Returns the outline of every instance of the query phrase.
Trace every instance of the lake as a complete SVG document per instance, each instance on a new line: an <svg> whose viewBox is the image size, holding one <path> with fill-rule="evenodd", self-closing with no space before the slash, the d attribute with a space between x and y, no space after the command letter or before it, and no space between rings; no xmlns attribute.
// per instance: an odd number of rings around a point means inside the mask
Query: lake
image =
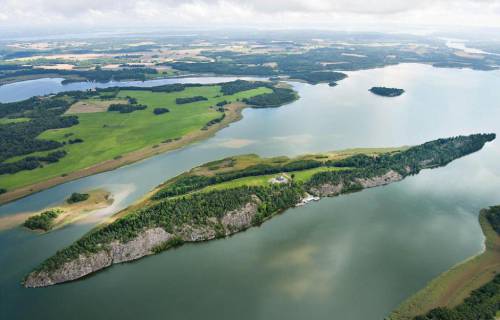
<svg viewBox="0 0 500 320"><path fill-rule="evenodd" d="M375 147L409 145L444 137L481 132L500 132L500 72L434 68L424 65L406 64L378 69L353 72L336 87L293 83L301 98L293 103L276 109L245 109L242 120L224 129L208 140L108 172L70 182L30 196L0 207L0 217L36 210L61 201L72 192L104 187L113 192L116 200L112 207L94 212L78 223L45 235L37 235L20 227L0 232L0 318L5 319L111 319L164 319L235 319L382 319L403 300L422 287L431 279L455 264L483 250L483 237L477 219L479 209L500 203L500 144L497 140L486 145L484 149L441 168L428 170L391 185L320 201L289 210L264 224L228 238L200 244L191 244L131 263L117 265L79 281L40 289L25 289L20 286L21 278L43 260L89 231L99 220L129 205L161 182L199 164L234 154L255 153L263 156L290 155L357 147ZM41 79L0 87L0 101L12 101L38 94L87 88L96 84L78 83L62 86L59 79ZM392 86L406 89L405 95L395 98L378 97L367 91L373 86ZM212 83L234 78L186 78L181 81ZM141 85L156 85L181 79L146 82Z"/></svg>

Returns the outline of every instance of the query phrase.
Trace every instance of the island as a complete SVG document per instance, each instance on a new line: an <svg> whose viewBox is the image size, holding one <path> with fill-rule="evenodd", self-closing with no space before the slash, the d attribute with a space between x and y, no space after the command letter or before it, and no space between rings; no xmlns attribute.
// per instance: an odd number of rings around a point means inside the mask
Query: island
<svg viewBox="0 0 500 320"><path fill-rule="evenodd" d="M62 204L47 208L38 213L32 214L27 218L23 224L23 226L29 229L38 231L47 232L59 228L83 218L87 214L92 211L105 208L109 206L113 203L113 199L108 191L100 189L90 191L87 193L74 193ZM23 216L22 214L18 216Z"/></svg>
<svg viewBox="0 0 500 320"><path fill-rule="evenodd" d="M401 95L405 92L404 89L395 88L381 87L372 87L369 91L377 95L387 97L396 97Z"/></svg>
<svg viewBox="0 0 500 320"><path fill-rule="evenodd" d="M330 197L388 184L401 180L408 176L417 174L424 169L443 166L458 158L480 150L486 143L495 139L495 134L474 134L431 141L417 146L388 149L360 149L341 152L307 155L295 158L280 157L264 159L254 155L236 156L204 164L169 180L152 191L145 199L118 213L109 221L84 236L68 247L61 250L43 262L24 279L24 287L41 287L74 280L115 264L134 260L181 245L186 242L199 242L225 237L260 224L289 208L325 197Z"/></svg>
<svg viewBox="0 0 500 320"><path fill-rule="evenodd" d="M405 301L390 315L389 320L436 320L459 319L496 319L496 314L499 309L500 293L500 206L493 206L480 211L479 220L482 230L485 236L485 249L482 253L455 266L430 282L427 286Z"/></svg>
<svg viewBox="0 0 500 320"><path fill-rule="evenodd" d="M0 203L4 203L64 182L112 169L207 138L230 123L241 119L241 110L247 107L258 108L278 107L296 100L299 95L286 84L270 82L237 80L218 84L172 84L146 88L142 87L115 87L84 91L71 91L9 103L0 103L0 180Z"/></svg>

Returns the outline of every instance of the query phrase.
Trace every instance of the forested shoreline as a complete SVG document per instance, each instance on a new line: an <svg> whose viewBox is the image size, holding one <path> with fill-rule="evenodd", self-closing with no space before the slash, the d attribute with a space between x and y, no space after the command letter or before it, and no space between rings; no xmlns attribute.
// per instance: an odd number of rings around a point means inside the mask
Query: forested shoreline
<svg viewBox="0 0 500 320"><path fill-rule="evenodd" d="M416 174L423 169L443 166L456 159L479 150L488 142L495 139L495 134L475 134L431 141L399 152L378 154L374 156L361 154L334 161L327 160L293 161L273 166L258 165L210 176L207 180L199 175L183 175L168 182L163 186L137 210L128 213L112 223L91 232L70 246L58 252L43 263L29 276L27 286L36 285L38 275L44 279L68 263L78 258L107 252L113 246L127 243L143 236L147 230L159 228L175 239L176 246L184 241L200 241L187 239L197 239L206 240L228 235L227 221L240 210L250 205L256 207L248 224L237 227L230 232L236 232L261 223L275 214L297 204L309 193L321 196L331 196L358 191L368 187L372 187L400 180L406 176ZM296 173L318 167L338 168L334 170L314 173L309 180L303 182L292 179L286 183L255 186L230 187L214 190L202 191L206 186L249 176L258 176L278 172L292 172ZM169 242L161 245L163 249L171 246ZM222 160L210 165L214 166L227 160ZM145 251L142 256L151 254Z"/></svg>
<svg viewBox="0 0 500 320"><path fill-rule="evenodd" d="M496 274L492 280L475 290L461 303L453 308L443 307L434 308L424 315L416 316L413 320L467 320L472 319L495 320L498 311L500 311L500 274ZM482 211L482 213L495 232L496 236L500 236L500 206L493 206Z"/></svg>

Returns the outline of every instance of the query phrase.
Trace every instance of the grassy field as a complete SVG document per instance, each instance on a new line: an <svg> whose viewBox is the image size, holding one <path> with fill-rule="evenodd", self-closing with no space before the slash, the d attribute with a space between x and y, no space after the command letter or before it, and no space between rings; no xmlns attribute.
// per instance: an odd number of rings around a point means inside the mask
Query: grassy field
<svg viewBox="0 0 500 320"><path fill-rule="evenodd" d="M124 98L128 96L136 98L139 104L147 105L147 109L128 113L108 112L78 113L79 124L73 127L47 131L40 135L40 139L47 139L61 141L78 138L83 139L83 143L65 145L62 149L69 153L57 163L52 164L29 171L22 171L15 174L2 176L0 187L10 190L70 173L105 161L114 159L128 153L160 144L168 139L175 139L194 132L202 134L201 129L208 121L220 117L221 113L210 107L223 100L233 101L254 96L259 94L271 92L271 89L262 87L227 96L222 96L219 85L191 87L179 92L169 93L142 91L120 91L117 98ZM177 97L205 96L209 100L179 105L174 102ZM171 112L160 115L154 115L152 111L158 107L167 107Z"/></svg>
<svg viewBox="0 0 500 320"><path fill-rule="evenodd" d="M215 190L226 189L234 188L242 186L261 186L270 185L270 179L280 176L280 174L271 174L269 175L264 175L253 177L246 177L233 180L206 187L199 192L203 192ZM291 177L293 174L293 180L297 182L305 182L309 180L315 173L327 171L331 171L342 170L346 168L336 168L318 167L320 168L307 169L307 170L287 172L284 176Z"/></svg>
<svg viewBox="0 0 500 320"><path fill-rule="evenodd" d="M485 237L485 251L481 254L469 259L445 272L430 282L427 286L405 301L390 315L389 319L394 320L409 320L414 318L415 316L424 314L430 310L439 307L446 307L451 308L461 303L474 290L491 281L500 270L500 238L496 233L484 215L480 214L479 220Z"/></svg>

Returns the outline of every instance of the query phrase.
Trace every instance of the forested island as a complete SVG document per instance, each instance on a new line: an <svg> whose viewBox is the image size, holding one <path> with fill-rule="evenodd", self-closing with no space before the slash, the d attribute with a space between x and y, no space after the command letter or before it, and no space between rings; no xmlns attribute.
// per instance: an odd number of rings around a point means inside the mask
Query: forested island
<svg viewBox="0 0 500 320"><path fill-rule="evenodd" d="M84 91L71 91L43 97L34 97L23 101L0 104L0 186L1 192L0 203L73 179L118 167L164 151L172 150L206 137L241 117L241 110L246 107L263 108L280 106L298 99L296 92L280 83L273 82L238 80L224 83L206 85L198 84L171 84L148 88L138 87L115 87ZM135 138L129 139L132 131ZM35 187L31 186L36 183L40 183Z"/></svg>
<svg viewBox="0 0 500 320"><path fill-rule="evenodd" d="M134 260L188 242L198 242L224 237L260 224L288 208L306 203L312 199L334 196L388 184L418 173L423 169L443 166L456 159L479 150L488 142L495 139L495 134L476 134L436 140L408 148L377 149L309 155L291 159L286 157L263 159L253 155L232 157L208 163L167 181L152 192L150 197L117 214L111 222L92 231L70 246L55 253L24 279L25 287L41 287L77 279L116 263Z"/></svg>
<svg viewBox="0 0 500 320"><path fill-rule="evenodd" d="M396 97L401 95L405 92L404 89L395 88L381 87L372 87L369 91L377 95L387 97Z"/></svg>
<svg viewBox="0 0 500 320"><path fill-rule="evenodd" d="M486 209L481 210L479 217L480 224L485 237L485 251L478 255L452 268L433 280L424 288L399 306L390 316L389 320L465 320L474 319L495 320L497 313L500 309L500 206L493 206Z"/></svg>

